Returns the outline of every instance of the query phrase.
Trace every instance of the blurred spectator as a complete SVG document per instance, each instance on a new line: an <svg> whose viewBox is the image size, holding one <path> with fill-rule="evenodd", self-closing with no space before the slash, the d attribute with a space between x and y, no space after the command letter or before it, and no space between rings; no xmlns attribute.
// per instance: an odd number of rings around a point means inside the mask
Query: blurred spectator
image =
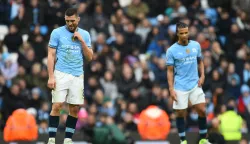
<svg viewBox="0 0 250 144"><path fill-rule="evenodd" d="M214 60L214 61L218 63L220 59L224 54L224 52L221 47L219 43L220 42L214 41L211 45L211 53Z"/></svg>
<svg viewBox="0 0 250 144"><path fill-rule="evenodd" d="M23 97L20 96L20 88L17 84L13 84L11 87L9 92L5 94L3 101L3 118L5 122L12 113L14 111L19 108L25 108L27 107L26 102L27 104L27 99Z"/></svg>
<svg viewBox="0 0 250 144"><path fill-rule="evenodd" d="M8 52L18 52L19 47L22 45L23 41L21 35L19 34L19 30L16 25L13 24L9 26L9 32L4 38L3 43L7 46L8 50Z"/></svg>
<svg viewBox="0 0 250 144"><path fill-rule="evenodd" d="M127 51L127 54L131 54L133 49L139 48L140 50L141 41L141 37L137 34L135 32L135 26L134 24L130 22L131 23L128 23L125 27L125 31L124 35L125 39L125 44L129 47L126 47Z"/></svg>
<svg viewBox="0 0 250 144"><path fill-rule="evenodd" d="M246 83L249 81L250 77L250 63L249 62L245 62L243 72L242 71L243 78L243 82Z"/></svg>
<svg viewBox="0 0 250 144"><path fill-rule="evenodd" d="M163 35L158 35L155 40L151 42L147 50L147 53L150 55L156 55L158 57L162 57L160 56L164 53L165 49L164 49L166 45L166 40Z"/></svg>
<svg viewBox="0 0 250 144"><path fill-rule="evenodd" d="M43 120L41 121L40 121L38 130L39 134L48 134L48 121L47 120Z"/></svg>
<svg viewBox="0 0 250 144"><path fill-rule="evenodd" d="M3 76L4 76L5 80L10 83L11 82L11 78L12 79L16 76L18 71L17 72L18 67L17 58L14 57L16 57L15 54L3 53L2 55L2 59L3 63L0 65L0 69ZM10 85L9 83L8 85Z"/></svg>
<svg viewBox="0 0 250 144"><path fill-rule="evenodd" d="M166 112L158 108L157 106L151 105L141 112L139 119L138 129L139 133L143 140L165 140L169 133L170 129L170 125L169 118Z"/></svg>
<svg viewBox="0 0 250 144"><path fill-rule="evenodd" d="M41 123L43 122L41 121L48 121L49 117L49 106L48 102L43 102L41 105L41 106L38 111L37 116L38 121Z"/></svg>
<svg viewBox="0 0 250 144"><path fill-rule="evenodd" d="M125 144L126 142L125 136L124 135L120 129L116 126L112 117L104 117L103 119L104 125L100 127L95 127L94 130L93 143L98 144L108 144L112 143L121 144Z"/></svg>
<svg viewBox="0 0 250 144"><path fill-rule="evenodd" d="M78 130L86 126L87 124L88 117L88 113L87 113L86 109L82 108L82 110L81 108L78 114L78 120L76 125L76 129Z"/></svg>
<svg viewBox="0 0 250 144"><path fill-rule="evenodd" d="M19 60L20 65L21 65L25 68L26 72L26 73L30 74L31 73L31 69L32 65L36 62L35 53L33 49L28 49L25 54L24 58L20 59Z"/></svg>
<svg viewBox="0 0 250 144"><path fill-rule="evenodd" d="M151 30L151 25L149 21L145 18L145 19L142 20L140 24L139 22L139 24L136 28L135 33L139 35L141 37L142 43L143 45L145 42L148 34ZM143 52L145 51L140 51Z"/></svg>
<svg viewBox="0 0 250 144"><path fill-rule="evenodd" d="M96 6L95 4L95 10L93 15L94 21L94 27L97 33L100 33L101 32L108 36L109 35L109 31L108 26L109 25L108 20L104 13L103 14L103 9L101 4L97 4Z"/></svg>
<svg viewBox="0 0 250 144"><path fill-rule="evenodd" d="M220 128L219 126L220 131L223 135L226 141L239 141L241 139L242 135L241 130L243 122L243 119L235 112L236 106L236 101L234 99L230 99L227 104L227 111L219 116L220 124ZM234 123L234 125L231 124Z"/></svg>
<svg viewBox="0 0 250 144"><path fill-rule="evenodd" d="M58 0L54 0L52 1L51 2L50 7L49 7L47 12L43 13L45 14L43 15L47 17L44 19L46 23L50 28L54 28L64 24L64 10L65 12L64 4L62 3ZM42 14L41 12L38 16L40 15L42 18ZM39 23L37 24L41 24L43 23Z"/></svg>
<svg viewBox="0 0 250 144"><path fill-rule="evenodd" d="M223 136L219 131L219 129L220 121L217 117L213 119L211 123L211 127L208 138L209 140L209 142L221 144L226 144L226 142Z"/></svg>
<svg viewBox="0 0 250 144"><path fill-rule="evenodd" d="M248 0L233 0L232 3L232 7L233 5L234 10L238 11L242 10L247 12L249 16L250 12L249 7L250 5L250 1Z"/></svg>
<svg viewBox="0 0 250 144"><path fill-rule="evenodd" d="M127 8L127 14L132 18L135 20L141 20L146 17L149 11L149 9L148 5L144 2L140 0L132 0L132 2Z"/></svg>
<svg viewBox="0 0 250 144"><path fill-rule="evenodd" d="M26 98L30 98L31 93L30 92L30 91L27 87L26 81L23 79L19 79L17 82L20 88L20 96Z"/></svg>
<svg viewBox="0 0 250 144"><path fill-rule="evenodd" d="M36 109L37 111L41 106L42 101L41 94L41 90L38 88L33 88L31 92L31 96L28 103L28 107L32 107Z"/></svg>
<svg viewBox="0 0 250 144"><path fill-rule="evenodd" d="M158 58L157 67L157 68L154 72L154 74L158 77L156 77L155 81L159 83L161 87L166 88L168 87L168 83L166 83L167 79L167 70L165 59L160 58L159 60Z"/></svg>
<svg viewBox="0 0 250 144"><path fill-rule="evenodd" d="M39 24L38 26L37 24L34 28L34 30L29 34L28 43L29 41L31 45L34 49L34 53L35 51L36 58L38 61L42 61L43 58L46 57L46 53L47 55L45 48L47 48L45 43L44 38L41 33L40 28Z"/></svg>
<svg viewBox="0 0 250 144"><path fill-rule="evenodd" d="M44 24L44 18L45 20L44 13L45 15L44 10L41 4L38 0L30 0L30 2L28 6L26 7L25 14L25 20L28 25L33 25L40 24L40 25Z"/></svg>
<svg viewBox="0 0 250 144"><path fill-rule="evenodd" d="M118 89L116 83L115 83L113 75L111 71L106 71L103 78L100 79L100 83L104 89L104 94L106 97L110 97L112 100L112 101L116 99L118 96Z"/></svg>
<svg viewBox="0 0 250 144"><path fill-rule="evenodd" d="M38 137L38 129L36 123L35 118L24 109L18 109L13 112L13 113L8 119L6 125L4 129L4 139L6 142L21 141L33 141L37 139ZM22 129L21 131L19 130Z"/></svg>
<svg viewBox="0 0 250 144"><path fill-rule="evenodd" d="M231 60L235 60L236 57L235 54L238 49L240 49L241 45L245 42L246 42L246 37L243 32L239 30L239 28L236 24L232 24L230 30L231 28L230 32L231 32L228 36L226 44L226 48L228 56L230 59Z"/></svg>
<svg viewBox="0 0 250 144"><path fill-rule="evenodd" d="M219 18L216 25L218 29L218 35L221 36L226 36L230 33L230 29L232 22L229 15L228 11L224 10L223 11L219 11Z"/></svg>
<svg viewBox="0 0 250 144"><path fill-rule="evenodd" d="M250 121L249 123L250 117L250 90L249 86L244 84L244 85L241 86L241 96L239 96L238 103L238 112L246 119L248 130L250 127Z"/></svg>
<svg viewBox="0 0 250 144"><path fill-rule="evenodd" d="M27 23L26 23L24 19L25 11L25 7L22 5L21 5L18 10L17 13L18 14L14 17L13 18L11 22L12 24L16 25L19 30L20 34L24 34L29 32ZM19 0L21 1L23 0Z"/></svg>
<svg viewBox="0 0 250 144"><path fill-rule="evenodd" d="M122 72L121 77L118 81L118 89L121 94L123 94L124 97L127 98L131 89L137 86L138 84L135 80L134 75L132 69L128 64L125 64L124 63Z"/></svg>
<svg viewBox="0 0 250 144"><path fill-rule="evenodd" d="M244 139L244 138L240 140L239 144L249 144L247 140L248 139Z"/></svg>

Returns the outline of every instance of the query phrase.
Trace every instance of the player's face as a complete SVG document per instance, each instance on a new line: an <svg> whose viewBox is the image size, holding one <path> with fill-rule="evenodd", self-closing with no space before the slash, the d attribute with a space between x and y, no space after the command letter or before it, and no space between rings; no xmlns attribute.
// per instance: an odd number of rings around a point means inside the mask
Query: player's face
<svg viewBox="0 0 250 144"><path fill-rule="evenodd" d="M184 28L179 28L178 30L178 34L177 32L178 37L181 42L186 43L188 40L189 35L188 28L188 27Z"/></svg>
<svg viewBox="0 0 250 144"><path fill-rule="evenodd" d="M67 26L69 30L69 31L74 32L76 29L80 20L80 17L79 17L75 15L71 15L73 16L65 16L65 21Z"/></svg>

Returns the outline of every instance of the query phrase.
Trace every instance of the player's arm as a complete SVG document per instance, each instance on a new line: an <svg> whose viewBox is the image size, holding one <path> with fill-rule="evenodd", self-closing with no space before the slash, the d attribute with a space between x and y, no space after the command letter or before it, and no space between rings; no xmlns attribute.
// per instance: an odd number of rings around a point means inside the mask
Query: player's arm
<svg viewBox="0 0 250 144"><path fill-rule="evenodd" d="M48 59L47 57L48 61L47 60L48 73L49 77L48 84L47 84L50 89L54 89L56 86L56 82L54 76L54 71L56 55L56 51L59 41L59 35L57 31L55 30L53 30L51 34L49 43L48 48Z"/></svg>
<svg viewBox="0 0 250 144"><path fill-rule="evenodd" d="M169 91L174 90L174 67L170 65L168 66L167 67L167 76L169 88Z"/></svg>
<svg viewBox="0 0 250 144"><path fill-rule="evenodd" d="M80 42L82 46L84 57L85 57L87 61L91 61L93 56L93 52L92 48L89 48L83 39L81 42L80 40Z"/></svg>
<svg viewBox="0 0 250 144"><path fill-rule="evenodd" d="M198 59L198 65L200 76L200 77L204 77L205 78L204 70L204 66L203 59Z"/></svg>
<svg viewBox="0 0 250 144"><path fill-rule="evenodd" d="M86 34L87 38L87 41L84 41L80 33L79 32L75 32L74 34L74 38L75 37L80 41L82 48L84 56L87 61L91 61L93 56L93 51L91 47L91 42L89 33Z"/></svg>
<svg viewBox="0 0 250 144"><path fill-rule="evenodd" d="M171 51L169 49L166 54L167 60L166 59L167 69L167 76L169 88L170 95L173 100L177 102L177 98L176 94L174 90L174 58Z"/></svg>
<svg viewBox="0 0 250 144"><path fill-rule="evenodd" d="M200 76L200 78L198 82L198 86L201 87L203 84L205 79L204 68L203 58L200 46L200 44L198 44L198 53L197 57L198 63L198 68Z"/></svg>
<svg viewBox="0 0 250 144"><path fill-rule="evenodd" d="M54 71L55 61L56 53L56 49L49 47L48 48L48 59L47 63L48 67L48 72L49 78L55 77L54 76Z"/></svg>

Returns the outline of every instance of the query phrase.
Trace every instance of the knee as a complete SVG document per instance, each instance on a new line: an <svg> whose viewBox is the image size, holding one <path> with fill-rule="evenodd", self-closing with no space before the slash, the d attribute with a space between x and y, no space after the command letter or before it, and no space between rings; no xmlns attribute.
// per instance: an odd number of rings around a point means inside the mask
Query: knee
<svg viewBox="0 0 250 144"><path fill-rule="evenodd" d="M176 116L179 117L185 117L186 115L186 110L177 110L176 112Z"/></svg>
<svg viewBox="0 0 250 144"><path fill-rule="evenodd" d="M63 103L54 103L52 106L52 111L55 112L60 112L60 111L62 108L63 107Z"/></svg>
<svg viewBox="0 0 250 144"><path fill-rule="evenodd" d="M204 107L203 109L203 107L199 109L198 108L197 112L200 117L206 117L206 108Z"/></svg>
<svg viewBox="0 0 250 144"><path fill-rule="evenodd" d="M77 105L70 105L69 108L70 114L72 114L77 115L79 110L79 106Z"/></svg>

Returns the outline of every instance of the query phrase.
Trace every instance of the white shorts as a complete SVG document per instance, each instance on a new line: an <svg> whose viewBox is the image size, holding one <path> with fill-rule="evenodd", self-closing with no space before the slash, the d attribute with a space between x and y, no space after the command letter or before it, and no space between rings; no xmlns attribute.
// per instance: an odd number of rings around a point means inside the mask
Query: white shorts
<svg viewBox="0 0 250 144"><path fill-rule="evenodd" d="M80 105L84 103L84 76L83 74L78 77L74 76L70 74L65 73L55 70L54 73L55 78L56 82L56 87L53 91L52 89L52 103L65 102L65 101L69 104L71 104Z"/></svg>
<svg viewBox="0 0 250 144"><path fill-rule="evenodd" d="M175 90L177 97L177 102L174 101L173 105L173 109L184 109L188 108L188 106L189 100L193 106L194 105L201 103L205 103L205 95L201 87L196 86L196 87L189 91L185 91Z"/></svg>

